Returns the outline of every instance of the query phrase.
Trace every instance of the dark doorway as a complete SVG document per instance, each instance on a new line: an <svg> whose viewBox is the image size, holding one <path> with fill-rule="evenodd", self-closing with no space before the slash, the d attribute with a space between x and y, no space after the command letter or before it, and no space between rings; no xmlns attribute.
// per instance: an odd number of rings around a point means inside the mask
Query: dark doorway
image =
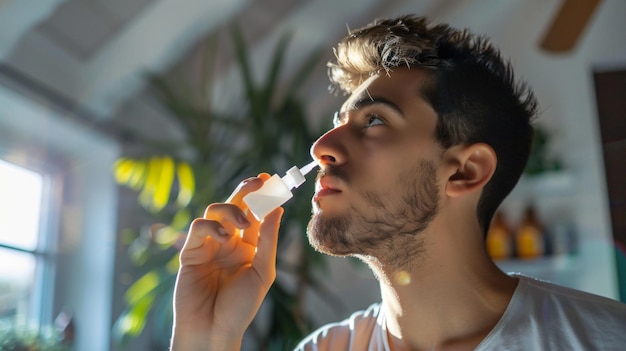
<svg viewBox="0 0 626 351"><path fill-rule="evenodd" d="M597 72L594 75L599 123L603 147L604 162L611 218L616 255L620 300L626 303L626 69L609 71Z"/></svg>

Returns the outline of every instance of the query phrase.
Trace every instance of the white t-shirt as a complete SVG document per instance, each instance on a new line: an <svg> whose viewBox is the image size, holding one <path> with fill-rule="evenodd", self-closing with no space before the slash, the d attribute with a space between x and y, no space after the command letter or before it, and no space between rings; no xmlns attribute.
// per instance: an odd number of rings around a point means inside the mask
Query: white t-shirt
<svg viewBox="0 0 626 351"><path fill-rule="evenodd" d="M626 305L614 300L515 274L520 281L501 319L482 342L476 347L475 351L498 350L608 350L626 350ZM380 303L375 303L365 310L357 312L344 321L327 325L312 333L296 347L296 351L340 351L344 350L361 351L389 351L385 318Z"/></svg>

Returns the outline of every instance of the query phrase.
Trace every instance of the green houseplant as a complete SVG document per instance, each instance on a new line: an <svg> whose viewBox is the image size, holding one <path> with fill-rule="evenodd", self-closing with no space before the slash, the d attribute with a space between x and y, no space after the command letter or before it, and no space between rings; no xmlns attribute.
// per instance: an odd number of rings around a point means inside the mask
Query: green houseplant
<svg viewBox="0 0 626 351"><path fill-rule="evenodd" d="M264 172L272 173L283 172L292 165L302 166L310 161L309 147L321 133L308 126L305 105L297 94L322 55L318 50L303 62L291 81L283 82L279 78L290 36L284 36L279 42L263 83L254 82L247 48L241 32L235 28L230 32L243 88L245 108L234 108L232 113L218 112L214 105L215 61L219 53L217 35L207 41L202 67L190 75L173 75L150 75L148 79L155 96L185 132L185 141L178 143L163 143L147 140L148 150L144 155L122 158L116 163L115 174L118 182L137 191L139 203L159 220L143 232L135 228L125 230L122 237L126 238L130 256L141 272L140 277L134 281L125 294L126 309L116 320L115 333L121 343L140 334L150 319L163 337L162 344L167 344L171 323L171 300L178 263L177 239L194 217L201 216L207 203L224 200L242 179ZM322 258L307 245L301 245L302 253L296 263L281 259L281 250L285 250L297 236L302 236L310 214L310 196L297 196L287 204L279 239L278 273L290 276L291 284L282 284L278 279L271 289L264 305L271 312L261 331L253 326L250 330L260 350L288 350L310 330L310 321L303 309L305 291L310 288L322 294L327 294L322 285L315 281L312 271L323 264ZM306 182L297 192L312 194L313 182Z"/></svg>
<svg viewBox="0 0 626 351"><path fill-rule="evenodd" d="M553 136L551 132L543 126L537 125L535 128L535 134L534 136L531 150L527 164L524 170L524 174L531 177L543 174L552 171L562 171L563 167L561 159L551 154L549 149Z"/></svg>
<svg viewBox="0 0 626 351"><path fill-rule="evenodd" d="M17 327L13 325L8 326L0 325L0 351L68 351L72 350L72 346L70 342L63 341L62 337L57 330L50 326L45 326L37 329L33 329L25 327Z"/></svg>

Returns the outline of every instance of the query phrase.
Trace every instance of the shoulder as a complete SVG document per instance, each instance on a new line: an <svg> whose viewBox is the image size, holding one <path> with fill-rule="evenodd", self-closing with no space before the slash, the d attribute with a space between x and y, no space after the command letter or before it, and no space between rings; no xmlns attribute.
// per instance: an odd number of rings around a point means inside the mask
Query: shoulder
<svg viewBox="0 0 626 351"><path fill-rule="evenodd" d="M325 325L318 329L312 333L299 343L295 350L300 351L349 350L360 350L358 343L368 344L371 337L379 325L378 321L381 314L381 308L380 303L375 303L368 307L367 309L355 312L348 318L342 321Z"/></svg>
<svg viewBox="0 0 626 351"><path fill-rule="evenodd" d="M586 292L570 288L533 278L523 276L519 276L521 288L524 289L524 298L530 300L541 301L543 305L550 302L557 304L561 304L569 306L576 306L580 308L590 307L594 310L602 310L607 309L618 313L622 313L626 318L626 305L616 300Z"/></svg>
<svg viewBox="0 0 626 351"><path fill-rule="evenodd" d="M515 274L519 281L518 286L504 314L494 329L477 350L505 349L510 350L621 350L626 342L626 335L623 331L626 324L626 304L609 298L573 289L521 275ZM511 346L511 340L515 340L515 347Z"/></svg>

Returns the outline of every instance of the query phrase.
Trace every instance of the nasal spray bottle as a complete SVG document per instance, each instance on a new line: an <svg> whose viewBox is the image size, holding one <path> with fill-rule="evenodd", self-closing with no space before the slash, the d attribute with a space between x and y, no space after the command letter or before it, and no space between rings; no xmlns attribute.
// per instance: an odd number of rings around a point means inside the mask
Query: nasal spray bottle
<svg viewBox="0 0 626 351"><path fill-rule="evenodd" d="M307 174L317 166L317 162L313 161L301 168L295 166L289 169L283 177L275 174L265 182L261 188L253 192L246 195L243 199L246 204L257 220L261 220L269 213L286 202L293 197L291 190L298 187L305 182L305 175Z"/></svg>

